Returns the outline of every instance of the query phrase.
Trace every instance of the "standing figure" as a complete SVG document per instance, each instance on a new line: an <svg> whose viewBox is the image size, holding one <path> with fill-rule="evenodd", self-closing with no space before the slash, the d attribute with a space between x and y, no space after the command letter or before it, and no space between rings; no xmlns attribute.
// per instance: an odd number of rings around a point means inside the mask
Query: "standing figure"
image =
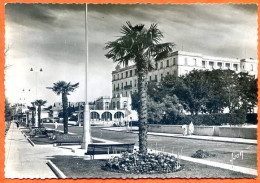
<svg viewBox="0 0 260 183"><path fill-rule="evenodd" d="M55 132L57 130L58 124L56 120L55 123Z"/></svg>
<svg viewBox="0 0 260 183"><path fill-rule="evenodd" d="M194 126L192 122L189 124L189 135L192 135L194 132Z"/></svg>
<svg viewBox="0 0 260 183"><path fill-rule="evenodd" d="M183 132L183 136L186 136L187 134L187 125L182 125Z"/></svg>

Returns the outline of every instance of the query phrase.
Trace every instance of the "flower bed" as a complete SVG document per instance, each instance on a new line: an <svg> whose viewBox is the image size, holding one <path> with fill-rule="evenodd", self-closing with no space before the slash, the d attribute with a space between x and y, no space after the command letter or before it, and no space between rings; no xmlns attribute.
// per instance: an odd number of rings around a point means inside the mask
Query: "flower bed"
<svg viewBox="0 0 260 183"><path fill-rule="evenodd" d="M106 163L103 168L104 170L111 171L136 174L147 174L162 173L166 173L175 172L180 170L184 167L180 164L180 159L178 159L171 155L165 154L160 153L160 154L149 153L147 154L142 154L137 152L133 153L132 153L125 152L121 154L121 157L116 156L111 159L109 159Z"/></svg>

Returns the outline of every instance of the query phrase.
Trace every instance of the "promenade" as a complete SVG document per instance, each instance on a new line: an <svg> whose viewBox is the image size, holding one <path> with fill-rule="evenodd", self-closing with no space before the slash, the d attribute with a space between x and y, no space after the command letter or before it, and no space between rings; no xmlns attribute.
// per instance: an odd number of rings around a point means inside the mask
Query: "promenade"
<svg viewBox="0 0 260 183"><path fill-rule="evenodd" d="M17 128L15 123L12 123L8 132L5 138L5 177L8 178L57 178L56 176L47 164L49 158L54 155L62 155L64 154L69 155L73 154L70 149L60 148L55 148L51 145L32 146L28 141L24 135L22 134L21 130Z"/></svg>

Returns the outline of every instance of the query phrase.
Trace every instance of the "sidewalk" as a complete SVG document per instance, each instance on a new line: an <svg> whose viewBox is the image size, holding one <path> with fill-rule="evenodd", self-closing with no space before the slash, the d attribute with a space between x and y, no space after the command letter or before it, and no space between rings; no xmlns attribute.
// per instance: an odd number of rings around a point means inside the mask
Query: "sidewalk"
<svg viewBox="0 0 260 183"><path fill-rule="evenodd" d="M213 141L222 142L239 143L244 144L257 145L257 140L251 139L236 138L224 137L212 136L208 136L190 135L184 136L181 134L160 133L153 132L148 132L148 135L161 136L178 138L182 138L193 139L202 140ZM110 128L102 128L102 130L114 131L119 132L126 132L126 127L112 127ZM133 133L137 134L139 133L137 128L134 128L134 131L129 131L126 133Z"/></svg>
<svg viewBox="0 0 260 183"><path fill-rule="evenodd" d="M5 178L39 178L43 179L46 178L57 178L56 176L46 163L51 156L58 155L72 155L71 149L57 148L52 145L32 146L21 132L14 123L12 123L8 132L5 138Z"/></svg>

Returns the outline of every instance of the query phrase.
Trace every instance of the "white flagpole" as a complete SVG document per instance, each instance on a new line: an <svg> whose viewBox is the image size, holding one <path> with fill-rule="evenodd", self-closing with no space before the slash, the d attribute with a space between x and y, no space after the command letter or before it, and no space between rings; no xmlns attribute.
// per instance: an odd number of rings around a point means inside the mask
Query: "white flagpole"
<svg viewBox="0 0 260 183"><path fill-rule="evenodd" d="M88 97L88 43L87 34L88 30L87 19L87 4L86 2L85 13L85 49L86 47L85 54L86 61L85 64L85 101L84 116L83 133L83 138L82 149L86 149L88 148L88 144L90 144L92 140L91 137L91 132L89 116L89 112Z"/></svg>

